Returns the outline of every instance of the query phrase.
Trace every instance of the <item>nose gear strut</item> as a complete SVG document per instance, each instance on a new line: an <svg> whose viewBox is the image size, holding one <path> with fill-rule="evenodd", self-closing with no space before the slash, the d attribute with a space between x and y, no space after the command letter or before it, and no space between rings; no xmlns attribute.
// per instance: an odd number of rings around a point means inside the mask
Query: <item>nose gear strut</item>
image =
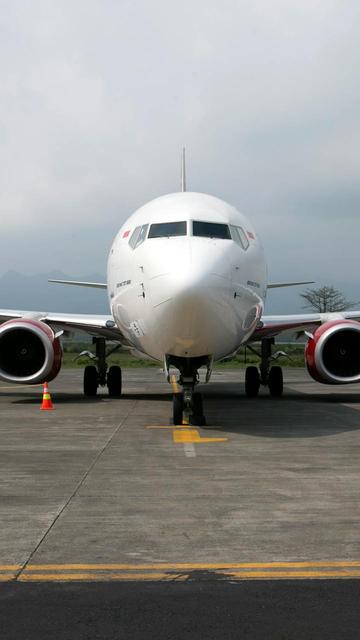
<svg viewBox="0 0 360 640"><path fill-rule="evenodd" d="M195 388L199 381L198 369L203 365L208 366L208 372L211 365L211 360L208 356L200 358L182 358L174 356L166 356L165 369L170 381L169 370L171 365L179 369L180 375L177 384L182 387L182 390L173 394L173 421L174 425L182 425L184 413L189 414L190 425L205 426L206 422L203 409L203 399L201 393L195 392Z"/></svg>

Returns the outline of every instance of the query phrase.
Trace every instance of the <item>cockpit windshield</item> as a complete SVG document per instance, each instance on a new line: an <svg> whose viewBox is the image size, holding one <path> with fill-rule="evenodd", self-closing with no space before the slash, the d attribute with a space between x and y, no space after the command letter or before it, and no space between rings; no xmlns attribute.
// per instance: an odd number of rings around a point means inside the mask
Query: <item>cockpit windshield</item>
<svg viewBox="0 0 360 640"><path fill-rule="evenodd" d="M180 222L158 223L152 224L149 231L148 238L170 237L175 236L186 236L187 232L187 225L186 221L178 221Z"/></svg>
<svg viewBox="0 0 360 640"><path fill-rule="evenodd" d="M231 237L228 225L220 223L216 223L199 221L193 221L193 236L197 236L214 238L223 239L231 239Z"/></svg>

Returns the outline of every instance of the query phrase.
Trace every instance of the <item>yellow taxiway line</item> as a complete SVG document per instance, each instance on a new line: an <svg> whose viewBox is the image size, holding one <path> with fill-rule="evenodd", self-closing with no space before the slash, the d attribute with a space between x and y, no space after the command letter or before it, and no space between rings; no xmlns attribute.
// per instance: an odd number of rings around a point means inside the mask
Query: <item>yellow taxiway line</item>
<svg viewBox="0 0 360 640"><path fill-rule="evenodd" d="M0 385L0 392L3 390L8 390L26 388L43 387L43 385L41 384L30 384L28 385L20 385L4 386Z"/></svg>
<svg viewBox="0 0 360 640"><path fill-rule="evenodd" d="M146 563L142 564L112 563L97 564L87 563L45 564L30 564L24 567L20 565L0 565L0 582L17 581L27 582L46 581L50 582L89 581L184 581L189 580L196 581L198 572L208 572L211 580L226 580L230 581L249 580L312 579L360 578L360 561L349 560L325 561L292 561L225 563Z"/></svg>
<svg viewBox="0 0 360 640"><path fill-rule="evenodd" d="M145 570L181 570L185 569L194 570L207 570L211 569L220 571L224 569L265 569L286 568L290 569L305 568L360 568L360 561L274 561L272 562L215 563L148 563L138 564L116 563L77 563L55 564L30 564L26 566L26 571L48 571L71 570L125 570L130 571ZM20 565L16 568L21 569Z"/></svg>

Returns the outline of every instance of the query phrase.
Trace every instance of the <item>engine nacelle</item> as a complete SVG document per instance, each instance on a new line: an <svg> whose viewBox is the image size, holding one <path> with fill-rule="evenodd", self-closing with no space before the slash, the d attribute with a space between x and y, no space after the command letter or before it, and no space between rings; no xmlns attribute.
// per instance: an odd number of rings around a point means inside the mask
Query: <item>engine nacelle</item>
<svg viewBox="0 0 360 640"><path fill-rule="evenodd" d="M59 372L61 366L62 350L60 342L50 327L43 322L26 318L6 321L0 328L0 379L14 383L37 384L54 379Z"/></svg>
<svg viewBox="0 0 360 640"><path fill-rule="evenodd" d="M360 382L360 323L349 320L336 320L325 323L317 328L312 338L309 339L305 348L305 359L309 373L318 382L330 384L346 384Z"/></svg>

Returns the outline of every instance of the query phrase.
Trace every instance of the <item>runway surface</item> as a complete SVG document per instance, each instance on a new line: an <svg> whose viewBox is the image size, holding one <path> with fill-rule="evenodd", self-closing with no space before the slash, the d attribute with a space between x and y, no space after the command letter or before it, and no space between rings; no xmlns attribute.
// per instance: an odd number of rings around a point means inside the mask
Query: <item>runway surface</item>
<svg viewBox="0 0 360 640"><path fill-rule="evenodd" d="M13 625L22 623L8 615L15 605L20 610L40 606L40 600L50 607L68 598L75 619L94 598L103 613L106 602L123 602L122 613L136 606L136 592L145 604L153 601L152 614L165 602L164 615L189 617L194 597L203 612L207 602L213 607L204 621L217 623L215 600L224 614L223 637L235 637L233 624L246 609L249 623L241 637L261 637L265 629L251 627L251 611L269 615L274 623L287 602L294 632L302 634L304 621L297 617L298 607L306 612L311 603L314 623L318 616L326 626L336 615L349 636L349 625L359 624L356 603L360 573L359 516L360 388L356 386L332 387L315 384L302 369L285 370L286 389L283 399L271 399L264 390L258 399L244 399L242 370L217 370L210 385L203 387L208 428L171 427L171 389L158 369L124 370L124 398L110 400L105 393L92 401L81 396L81 371L65 369L50 386L55 408L53 412L40 412L41 389L0 384L0 614L7 619L10 639ZM148 624L152 615L140 611L139 624ZM162 634L158 613L158 637L179 637ZM190 637L196 627L194 619L185 637ZM282 637L327 637L315 635L287 635ZM208 628L206 637L218 637ZM65 637L95 637L78 634Z"/></svg>

